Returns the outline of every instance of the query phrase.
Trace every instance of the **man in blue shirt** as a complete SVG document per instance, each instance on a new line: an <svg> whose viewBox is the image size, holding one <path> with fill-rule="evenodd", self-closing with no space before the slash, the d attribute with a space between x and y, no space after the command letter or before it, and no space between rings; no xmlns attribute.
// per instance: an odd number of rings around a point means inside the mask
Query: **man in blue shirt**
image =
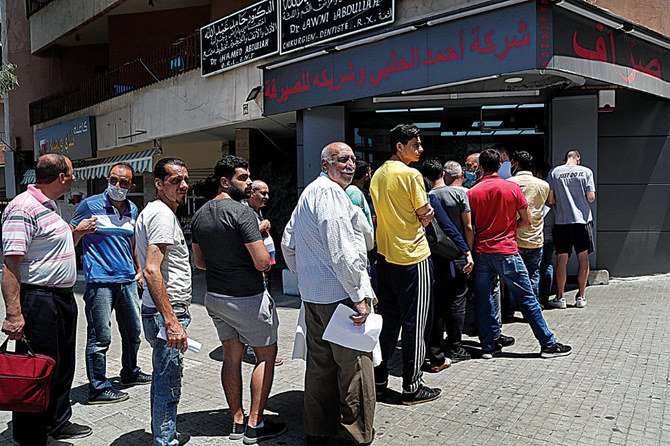
<svg viewBox="0 0 670 446"><path fill-rule="evenodd" d="M87 198L79 205L71 222L75 244L82 240L83 260L86 288L84 296L87 326L86 365L89 382L88 404L99 404L119 402L129 399L128 393L114 389L111 382L106 378L106 353L111 342L111 314L114 309L122 340L122 358L121 383L123 387L151 383L151 376L141 372L137 364L137 355L140 344L141 321L138 290L142 277L134 251L134 228L138 213L136 205L126 198L127 193L134 188L132 166L122 163L113 166L107 178L109 186L105 192ZM91 228L76 228L83 219L89 219Z"/></svg>

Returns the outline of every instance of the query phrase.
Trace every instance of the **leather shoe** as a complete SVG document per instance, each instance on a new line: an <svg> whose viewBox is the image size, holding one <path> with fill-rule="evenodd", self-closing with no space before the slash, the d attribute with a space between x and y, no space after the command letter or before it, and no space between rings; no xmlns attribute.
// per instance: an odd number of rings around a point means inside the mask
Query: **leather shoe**
<svg viewBox="0 0 670 446"><path fill-rule="evenodd" d="M91 427L74 423L68 421L58 432L54 432L50 433L51 437L57 440L76 439L80 438L84 438L92 434L93 431Z"/></svg>

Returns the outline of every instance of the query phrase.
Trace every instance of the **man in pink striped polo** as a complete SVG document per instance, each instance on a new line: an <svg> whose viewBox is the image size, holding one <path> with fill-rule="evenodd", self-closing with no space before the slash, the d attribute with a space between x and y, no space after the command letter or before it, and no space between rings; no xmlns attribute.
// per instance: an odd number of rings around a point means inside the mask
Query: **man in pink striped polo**
<svg viewBox="0 0 670 446"><path fill-rule="evenodd" d="M36 168L36 184L28 186L28 190L20 194L10 202L2 216L2 241L4 264L1 285L7 313L1 329L13 340L28 339L34 351L52 357L56 362L51 382L50 402L47 411L42 413L27 413L13 412L13 436L19 445L46 445L49 434L56 439L81 438L91 434L93 429L69 421L72 414L69 397L75 369L75 351L77 308L73 293L76 276L76 265L73 238L69 226L60 216L55 201L70 189L74 176L72 163L67 157L56 154L48 154L39 158ZM82 221L77 228L84 233L95 231L95 218Z"/></svg>

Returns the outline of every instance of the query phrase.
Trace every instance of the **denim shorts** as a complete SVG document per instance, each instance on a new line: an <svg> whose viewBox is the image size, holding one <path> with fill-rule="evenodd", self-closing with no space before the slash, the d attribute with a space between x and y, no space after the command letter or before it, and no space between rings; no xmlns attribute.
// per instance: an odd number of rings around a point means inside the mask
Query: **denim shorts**
<svg viewBox="0 0 670 446"><path fill-rule="evenodd" d="M274 301L268 291L256 295L240 297L229 296L207 292L205 296L205 306L214 323L221 341L225 341L238 338L242 343L255 347L271 346L277 342L277 335L279 322Z"/></svg>

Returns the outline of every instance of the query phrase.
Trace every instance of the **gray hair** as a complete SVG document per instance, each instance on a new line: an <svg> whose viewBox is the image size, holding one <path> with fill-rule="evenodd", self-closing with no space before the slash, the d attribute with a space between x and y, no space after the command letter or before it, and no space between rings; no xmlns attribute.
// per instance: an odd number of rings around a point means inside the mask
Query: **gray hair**
<svg viewBox="0 0 670 446"><path fill-rule="evenodd" d="M330 163L332 161L332 157L330 149L330 145L329 145L325 147L324 147L321 152L321 159L322 161L326 161Z"/></svg>
<svg viewBox="0 0 670 446"><path fill-rule="evenodd" d="M460 164L456 161L451 160L444 163L444 172L445 176L452 178L460 178L462 175L462 168Z"/></svg>

